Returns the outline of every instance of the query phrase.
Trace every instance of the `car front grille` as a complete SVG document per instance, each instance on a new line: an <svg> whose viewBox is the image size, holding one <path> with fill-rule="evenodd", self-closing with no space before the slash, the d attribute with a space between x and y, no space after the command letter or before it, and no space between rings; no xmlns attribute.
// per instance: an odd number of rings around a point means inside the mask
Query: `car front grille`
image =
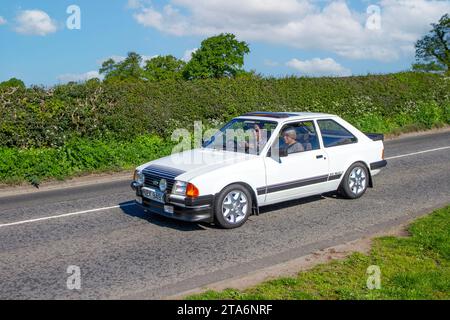
<svg viewBox="0 0 450 320"><path fill-rule="evenodd" d="M167 183L167 192L170 193L175 182L175 178L180 175L184 173L184 171L168 167L156 165L151 165L142 171L145 177L144 186L148 187L159 188L159 183L161 179L166 179Z"/></svg>

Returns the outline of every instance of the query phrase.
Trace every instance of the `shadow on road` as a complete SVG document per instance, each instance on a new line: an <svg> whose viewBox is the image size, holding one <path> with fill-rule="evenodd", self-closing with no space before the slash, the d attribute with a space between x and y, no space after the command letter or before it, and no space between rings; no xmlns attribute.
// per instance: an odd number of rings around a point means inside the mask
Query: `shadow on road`
<svg viewBox="0 0 450 320"><path fill-rule="evenodd" d="M137 205L134 205L134 201L127 201L119 204L120 208L123 212L123 213L132 217L141 219L146 221L152 224L162 227L175 229L181 231L197 231L206 230L207 228L200 224L196 223L190 223L182 221L175 220L158 215L150 212L146 212L141 208Z"/></svg>
<svg viewBox="0 0 450 320"><path fill-rule="evenodd" d="M137 205L134 205L134 201L129 201L118 204L125 215L141 219L158 226L162 227L175 229L181 231L199 231L214 228L218 228L217 226L206 224L208 223L191 223L172 219L150 212L145 212L142 208ZM298 206L312 202L319 201L328 198L342 199L335 193L329 193L321 195L317 195L285 202L262 207L260 210L260 214L265 214L273 211L286 209L292 207Z"/></svg>
<svg viewBox="0 0 450 320"><path fill-rule="evenodd" d="M314 196L307 197L305 198L297 199L285 202L275 204L266 206L260 208L260 214L264 214L268 213L272 211L287 209L288 208L293 207L312 202L319 201L328 197L330 196L320 195L316 195Z"/></svg>

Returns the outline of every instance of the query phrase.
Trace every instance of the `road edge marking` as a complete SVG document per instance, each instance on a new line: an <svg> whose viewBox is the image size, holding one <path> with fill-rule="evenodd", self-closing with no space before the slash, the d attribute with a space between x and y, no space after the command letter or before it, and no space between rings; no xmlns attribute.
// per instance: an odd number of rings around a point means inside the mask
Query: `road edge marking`
<svg viewBox="0 0 450 320"><path fill-rule="evenodd" d="M385 158L385 160L390 160L407 157L415 155L427 153L444 150L449 149L450 149L450 146L445 146L447 147L444 147L432 149L421 151L411 153L395 156Z"/></svg>

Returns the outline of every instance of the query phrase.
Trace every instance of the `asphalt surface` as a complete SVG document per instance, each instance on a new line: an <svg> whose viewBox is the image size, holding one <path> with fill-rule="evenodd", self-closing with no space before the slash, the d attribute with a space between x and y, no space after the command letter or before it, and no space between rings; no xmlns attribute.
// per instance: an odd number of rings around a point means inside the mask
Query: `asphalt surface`
<svg viewBox="0 0 450 320"><path fill-rule="evenodd" d="M261 216L253 216L243 227L233 230L221 230L209 225L184 223L145 213L131 203L134 197L128 182L118 182L0 198L0 299L57 299L160 298L239 275L305 255L324 248L368 235L450 203L450 149L442 149L389 160L388 167L375 178L375 189L369 189L363 198L353 201L337 198L332 195L320 196L263 208ZM450 146L450 132L406 138L386 142L386 158ZM81 290L68 290L67 285L67 268L74 265L81 268ZM33 222L33 219L52 217L69 213L77 214ZM79 212L103 207L115 208L83 213Z"/></svg>

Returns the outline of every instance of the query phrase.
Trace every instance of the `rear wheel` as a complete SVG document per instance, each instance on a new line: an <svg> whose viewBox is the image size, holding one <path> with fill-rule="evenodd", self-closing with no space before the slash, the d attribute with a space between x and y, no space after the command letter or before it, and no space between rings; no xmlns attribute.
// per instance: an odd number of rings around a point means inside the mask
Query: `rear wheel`
<svg viewBox="0 0 450 320"><path fill-rule="evenodd" d="M229 186L222 190L218 197L216 197L215 210L215 221L220 227L228 229L236 228L242 226L247 220L251 212L252 206L252 200L250 192L244 187L238 184L234 184Z"/></svg>
<svg viewBox="0 0 450 320"><path fill-rule="evenodd" d="M349 199L355 199L359 198L364 195L367 189L369 181L369 175L368 171L366 167L363 163L355 163L349 168L344 176L340 186L339 191L343 196Z"/></svg>

